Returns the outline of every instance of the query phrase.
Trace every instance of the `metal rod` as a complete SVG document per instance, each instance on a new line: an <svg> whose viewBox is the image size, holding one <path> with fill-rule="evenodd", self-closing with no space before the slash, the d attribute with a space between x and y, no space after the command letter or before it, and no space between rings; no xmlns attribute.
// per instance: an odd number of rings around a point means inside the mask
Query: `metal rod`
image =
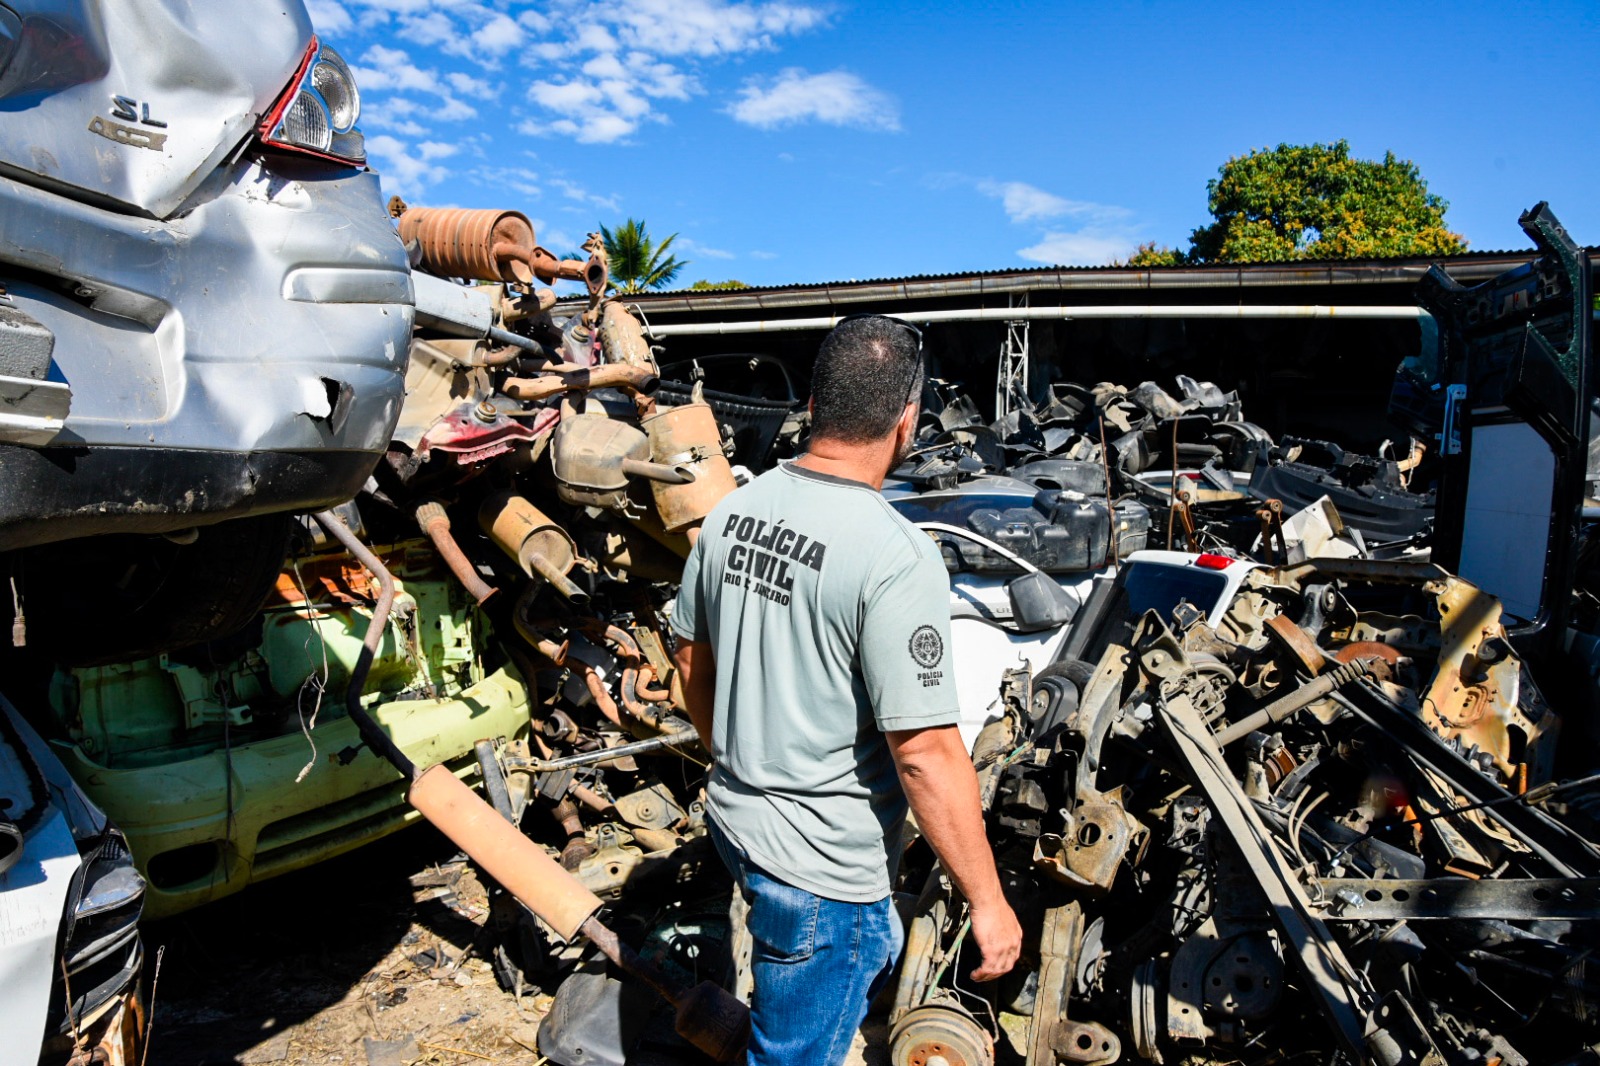
<svg viewBox="0 0 1600 1066"><path fill-rule="evenodd" d="M555 565L542 553L532 552L527 557L528 565L558 591L564 598L577 605L582 605L588 602L590 595L570 579L565 572Z"/></svg>
<svg viewBox="0 0 1600 1066"><path fill-rule="evenodd" d="M621 462L621 469L624 474L637 476L667 484L683 485L693 483L695 479L694 469L685 465L670 465L625 457Z"/></svg>
<svg viewBox="0 0 1600 1066"><path fill-rule="evenodd" d="M313 519L379 580L380 590L346 694L347 711L363 741L373 752L387 761L409 780L416 780L417 767L383 730L361 705L361 697L396 594L396 581L376 555L363 544L335 512L328 510L314 514Z"/></svg>
<svg viewBox="0 0 1600 1066"><path fill-rule="evenodd" d="M1269 724L1280 722L1312 703L1326 696L1335 689L1370 673L1371 667L1369 660L1357 659L1340 665L1332 670L1307 682L1294 691L1276 700L1215 734L1216 745L1224 748L1241 738Z"/></svg>
<svg viewBox="0 0 1600 1066"><path fill-rule="evenodd" d="M1103 305L945 309L905 312L887 312L886 316L916 323L1093 319L1174 318L1207 319L1315 319L1320 318L1417 320L1432 317L1424 308L1406 305L1305 305ZM845 314L786 319L769 319L651 326L652 336L731 334L833 329Z"/></svg>
<svg viewBox="0 0 1600 1066"><path fill-rule="evenodd" d="M543 354L547 351L539 342L498 327L489 326L487 330L487 338L494 341L503 346L510 346L534 353Z"/></svg>
<svg viewBox="0 0 1600 1066"><path fill-rule="evenodd" d="M505 762L506 769L538 773L563 770L570 768L598 764L666 748L683 746L700 740L697 731L691 726L664 735L611 748L550 760L507 758Z"/></svg>
<svg viewBox="0 0 1600 1066"><path fill-rule="evenodd" d="M684 990L674 984L665 973L640 956L618 938L616 933L594 916L584 923L580 930L603 954L625 972L643 981L670 1003L675 1005Z"/></svg>

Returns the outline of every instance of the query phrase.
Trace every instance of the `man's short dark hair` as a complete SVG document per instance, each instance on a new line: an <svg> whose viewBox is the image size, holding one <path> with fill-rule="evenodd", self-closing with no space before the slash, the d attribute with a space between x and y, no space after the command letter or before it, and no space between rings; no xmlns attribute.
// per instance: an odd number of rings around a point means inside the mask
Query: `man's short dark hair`
<svg viewBox="0 0 1600 1066"><path fill-rule="evenodd" d="M923 368L915 332L890 318L865 317L840 323L824 339L815 362L811 386L813 406L812 435L854 444L882 439L890 433L908 403L920 397Z"/></svg>

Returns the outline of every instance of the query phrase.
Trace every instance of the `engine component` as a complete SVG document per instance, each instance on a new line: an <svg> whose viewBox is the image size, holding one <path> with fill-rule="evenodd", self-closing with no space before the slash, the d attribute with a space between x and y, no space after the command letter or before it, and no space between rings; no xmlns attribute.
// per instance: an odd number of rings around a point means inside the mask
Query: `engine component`
<svg viewBox="0 0 1600 1066"><path fill-rule="evenodd" d="M579 603L586 602L589 595L567 577L577 561L576 545L568 533L525 498L508 491L487 498L479 509L479 524L501 550L516 560L526 574L542 578L569 600Z"/></svg>
<svg viewBox="0 0 1600 1066"><path fill-rule="evenodd" d="M608 363L621 364L643 369L654 375L659 371L649 345L643 334L639 321L618 302L609 302L603 309L599 333L602 351Z"/></svg>
<svg viewBox="0 0 1600 1066"><path fill-rule="evenodd" d="M527 217L518 212L476 209L411 207L399 216L398 224L402 240L420 245L421 266L430 272L444 276L490 281L533 282L533 273L530 263L536 248L534 228Z"/></svg>
<svg viewBox="0 0 1600 1066"><path fill-rule="evenodd" d="M646 509L629 496L629 475L668 485L690 485L697 478L694 466L684 463L673 466L648 461L649 443L645 433L630 424L598 413L566 416L556 431L552 465L559 484L558 493L567 503L606 508L637 519Z"/></svg>
<svg viewBox="0 0 1600 1066"><path fill-rule="evenodd" d="M690 404L674 407L661 407L640 421L649 441L651 461L665 467L693 471L693 481L676 484L652 479L651 488L664 529L671 533L686 532L705 518L720 500L736 487L730 463L722 451L720 432L710 406L698 399Z"/></svg>

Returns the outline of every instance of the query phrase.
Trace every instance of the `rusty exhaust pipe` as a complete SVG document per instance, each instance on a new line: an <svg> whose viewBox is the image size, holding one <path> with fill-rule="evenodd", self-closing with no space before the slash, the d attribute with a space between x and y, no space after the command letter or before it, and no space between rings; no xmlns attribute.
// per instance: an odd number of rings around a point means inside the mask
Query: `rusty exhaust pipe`
<svg viewBox="0 0 1600 1066"><path fill-rule="evenodd" d="M587 603L589 595L567 576L577 561L576 545L568 533L525 498L509 490L484 499L479 511L479 525L501 550L514 559L527 575L545 580L569 601L579 605Z"/></svg>
<svg viewBox="0 0 1600 1066"><path fill-rule="evenodd" d="M537 252L534 228L526 216L518 212L478 209L409 207L397 220L402 242L416 241L422 250L421 266L430 273L478 280L532 283L536 271L530 266Z"/></svg>
<svg viewBox="0 0 1600 1066"><path fill-rule="evenodd" d="M682 990L652 964L638 956L597 917L602 901L442 764L420 771L361 706L360 698L395 597L395 578L332 510L315 514L315 521L378 579L381 589L346 696L347 709L365 744L397 769L409 781L408 802L567 942L581 932L621 969L648 984L675 1006L677 1032L719 1063L731 1063L742 1056L749 1037L749 1010L728 992L709 981Z"/></svg>
<svg viewBox="0 0 1600 1066"><path fill-rule="evenodd" d="M482 579L451 534L451 524L442 504L430 500L418 505L415 514L419 526L434 544L435 549L455 576L480 606L497 591Z"/></svg>
<svg viewBox="0 0 1600 1066"><path fill-rule="evenodd" d="M616 362L591 368L582 368L545 374L532 378L509 378L502 385L502 392L510 398L521 401L542 400L571 391L582 391L610 387L621 388L635 393L650 394L659 386L659 376L649 369Z"/></svg>
<svg viewBox="0 0 1600 1066"><path fill-rule="evenodd" d="M670 465L625 457L621 462L621 469L624 474L642 477L651 481L674 485L685 485L694 483L696 475L693 468L685 464Z"/></svg>
<svg viewBox="0 0 1600 1066"><path fill-rule="evenodd" d="M380 590L356 665L352 671L346 693L347 713L355 724L364 744L392 765L409 780L415 780L418 772L415 765L365 710L360 699L396 595L396 582L376 555L365 546L334 511L328 509L313 516L318 525L339 543L380 581Z"/></svg>

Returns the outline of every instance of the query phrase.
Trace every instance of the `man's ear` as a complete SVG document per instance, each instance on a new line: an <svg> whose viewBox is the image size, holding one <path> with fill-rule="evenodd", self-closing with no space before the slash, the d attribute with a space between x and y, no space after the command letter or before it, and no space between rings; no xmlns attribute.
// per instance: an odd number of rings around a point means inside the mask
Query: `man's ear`
<svg viewBox="0 0 1600 1066"><path fill-rule="evenodd" d="M914 403L909 403L905 407L896 425L896 445L902 445L914 439L920 414L920 404Z"/></svg>

